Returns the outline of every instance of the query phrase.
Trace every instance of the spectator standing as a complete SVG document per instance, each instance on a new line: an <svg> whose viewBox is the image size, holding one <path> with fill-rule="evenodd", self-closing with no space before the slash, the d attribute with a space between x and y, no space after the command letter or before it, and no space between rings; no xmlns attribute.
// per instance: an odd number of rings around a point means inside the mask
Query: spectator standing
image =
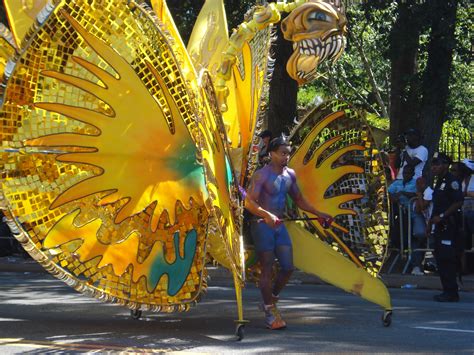
<svg viewBox="0 0 474 355"><path fill-rule="evenodd" d="M465 159L461 162L453 163L450 170L455 177L460 181L464 199L463 208L463 225L465 236L464 248L468 250L472 249L473 245L472 237L474 233L474 178L472 175L474 172L474 161ZM472 264L472 255L466 255L466 260L467 268L469 268L469 264Z"/></svg>

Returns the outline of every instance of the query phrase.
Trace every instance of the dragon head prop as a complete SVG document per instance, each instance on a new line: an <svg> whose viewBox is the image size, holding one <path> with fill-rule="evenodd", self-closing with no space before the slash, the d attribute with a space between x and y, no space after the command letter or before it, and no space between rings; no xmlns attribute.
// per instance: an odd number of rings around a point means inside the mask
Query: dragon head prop
<svg viewBox="0 0 474 355"><path fill-rule="evenodd" d="M347 21L344 9L340 0L310 0L292 11L282 22L281 26L285 39L293 42L293 47L294 51L287 64L287 70L290 76L301 85L315 79L318 65L325 60L330 59L335 60L342 54L345 44L346 29Z"/></svg>

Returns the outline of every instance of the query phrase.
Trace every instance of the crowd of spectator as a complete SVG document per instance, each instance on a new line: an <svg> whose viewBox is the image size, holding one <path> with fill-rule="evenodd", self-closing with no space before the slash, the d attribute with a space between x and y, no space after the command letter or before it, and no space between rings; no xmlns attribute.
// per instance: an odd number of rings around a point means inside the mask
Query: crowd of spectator
<svg viewBox="0 0 474 355"><path fill-rule="evenodd" d="M409 250L410 262L409 267L413 275L424 275L423 259L427 250L434 250L436 259L444 265L446 265L444 256L448 247L452 249L455 255L456 267L456 272L460 271L460 260L470 260L462 257L464 250L472 250L472 237L474 230L474 161L466 159L454 163L446 154L436 153L432 158L430 171L426 171L425 166L428 162L428 149L422 145L422 136L418 130L410 129L401 137L395 150L396 156L395 163L387 170L389 178L395 176L388 189L393 211L391 241L391 247ZM438 297L437 301L456 301L459 296L445 292ZM438 270L440 274L443 283L443 270Z"/></svg>

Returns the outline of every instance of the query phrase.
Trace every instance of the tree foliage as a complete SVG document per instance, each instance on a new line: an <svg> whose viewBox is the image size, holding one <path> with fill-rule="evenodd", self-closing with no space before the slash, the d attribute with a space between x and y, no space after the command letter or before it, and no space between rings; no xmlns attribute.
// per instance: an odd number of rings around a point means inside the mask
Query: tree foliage
<svg viewBox="0 0 474 355"><path fill-rule="evenodd" d="M437 144L440 136L443 122L450 120L472 132L474 127L473 112L473 95L471 55L472 29L472 7L468 1L438 0L417 1L408 0L404 1L376 1L350 5L347 10L350 30L346 52L337 63L320 68L320 79L313 84L304 88L299 94L299 104L304 105L311 101L307 99L307 92L315 92L324 97L336 97L344 99L377 115L390 119L390 136L395 137L409 127L417 127L424 131L432 152ZM454 26L454 33L450 35L450 26Z"/></svg>

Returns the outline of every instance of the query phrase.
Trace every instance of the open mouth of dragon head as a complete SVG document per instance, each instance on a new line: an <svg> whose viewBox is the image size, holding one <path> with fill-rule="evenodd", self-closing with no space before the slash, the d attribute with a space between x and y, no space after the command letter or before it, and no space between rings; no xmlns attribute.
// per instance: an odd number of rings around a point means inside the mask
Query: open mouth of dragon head
<svg viewBox="0 0 474 355"><path fill-rule="evenodd" d="M345 16L341 7L334 4L316 0L304 4L292 11L288 17L283 20L281 26L285 39L292 41L294 51L287 63L287 70L290 76L301 85L316 79L318 65L326 60L337 60L344 50L347 30L346 27L347 21Z"/></svg>

